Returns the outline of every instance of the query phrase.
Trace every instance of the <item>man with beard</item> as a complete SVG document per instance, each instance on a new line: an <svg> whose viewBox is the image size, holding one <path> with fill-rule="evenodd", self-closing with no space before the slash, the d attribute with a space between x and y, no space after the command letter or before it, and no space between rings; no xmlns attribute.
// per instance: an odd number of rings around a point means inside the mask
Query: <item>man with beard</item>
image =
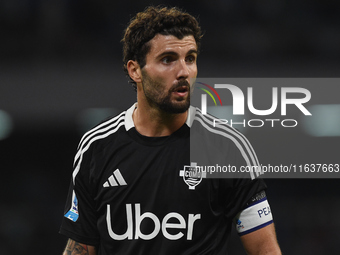
<svg viewBox="0 0 340 255"><path fill-rule="evenodd" d="M195 172L197 163L201 159L190 157L190 140L197 141L201 144L211 140L222 141L228 151L221 156L222 163L237 165L258 165L257 158L246 139L231 127L225 127L217 133L213 128L210 117L202 115L199 109L190 106L190 93L197 74L197 59L201 36L201 31L196 19L190 15L175 8L159 8L149 7L143 12L137 14L127 28L123 39L124 47L124 68L137 92L137 103L117 116L103 122L85 134L80 143L75 158L71 184L62 225L60 232L70 238L64 254L67 254L68 246L75 243L86 247L89 255L128 254L226 254L231 229L234 220L246 251L250 254L281 254L276 239L272 217L265 193L266 186L261 179L253 177L238 179L205 179L201 173Z"/></svg>

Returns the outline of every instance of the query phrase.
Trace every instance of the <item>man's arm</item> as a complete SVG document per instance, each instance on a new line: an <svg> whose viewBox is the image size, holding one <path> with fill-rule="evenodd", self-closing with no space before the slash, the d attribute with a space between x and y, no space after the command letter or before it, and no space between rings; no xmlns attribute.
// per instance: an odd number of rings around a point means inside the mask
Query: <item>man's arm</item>
<svg viewBox="0 0 340 255"><path fill-rule="evenodd" d="M260 229L245 235L241 236L241 240L246 251L248 255L262 255L266 254L271 255L280 255L282 254L276 238L276 237L274 225L273 223L261 229Z"/></svg>
<svg viewBox="0 0 340 255"><path fill-rule="evenodd" d="M66 247L63 253L63 255L95 255L97 254L94 246L92 246L80 243L75 241L71 239L69 239L67 243Z"/></svg>

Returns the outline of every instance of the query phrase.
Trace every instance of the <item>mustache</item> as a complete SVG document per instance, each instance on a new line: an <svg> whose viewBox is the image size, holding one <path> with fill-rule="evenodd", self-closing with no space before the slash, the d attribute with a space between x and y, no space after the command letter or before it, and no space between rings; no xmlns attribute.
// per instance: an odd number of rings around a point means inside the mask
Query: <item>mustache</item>
<svg viewBox="0 0 340 255"><path fill-rule="evenodd" d="M190 89L190 85L188 81L186 80L181 80L179 81L178 82L178 83L172 86L171 91L174 91L180 88L186 87L189 91Z"/></svg>

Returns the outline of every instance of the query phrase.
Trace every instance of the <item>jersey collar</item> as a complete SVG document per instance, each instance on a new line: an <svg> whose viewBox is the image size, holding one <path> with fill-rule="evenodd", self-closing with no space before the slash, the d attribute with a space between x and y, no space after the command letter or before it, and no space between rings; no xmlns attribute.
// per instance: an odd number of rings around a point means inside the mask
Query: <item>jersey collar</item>
<svg viewBox="0 0 340 255"><path fill-rule="evenodd" d="M134 127L134 123L132 117L132 115L137 105L137 103L135 103L126 111L125 120L125 125L126 131L127 131ZM186 121L186 125L189 127L191 127L194 120L194 119L196 112L196 108L192 106L190 106L188 110L188 116Z"/></svg>

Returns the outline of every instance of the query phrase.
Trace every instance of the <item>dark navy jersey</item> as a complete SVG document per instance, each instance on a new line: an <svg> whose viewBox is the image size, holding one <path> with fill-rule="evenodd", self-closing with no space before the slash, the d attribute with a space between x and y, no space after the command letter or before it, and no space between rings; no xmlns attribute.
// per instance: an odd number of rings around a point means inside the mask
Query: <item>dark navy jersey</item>
<svg viewBox="0 0 340 255"><path fill-rule="evenodd" d="M238 132L229 126L219 127L214 126L210 115L202 115L198 109L190 107L186 123L169 137L144 137L136 131L132 118L135 106L115 117L105 121L85 134L80 142L74 162L74 169L60 232L70 238L84 244L96 246L98 255L125 254L225 254L234 218L239 229L245 228L249 232L265 225L263 221L259 223L253 222L251 228L247 228L245 220L243 224L238 216L246 207L249 212L249 201L257 194L266 188L263 180L257 177L258 173L251 172L241 178L209 178L209 174L201 168L201 172L196 171L198 167L208 162L215 166L231 165L237 167L259 165L256 156L249 142ZM221 150L219 156L209 148L217 143ZM201 151L196 149L205 146Z"/></svg>

